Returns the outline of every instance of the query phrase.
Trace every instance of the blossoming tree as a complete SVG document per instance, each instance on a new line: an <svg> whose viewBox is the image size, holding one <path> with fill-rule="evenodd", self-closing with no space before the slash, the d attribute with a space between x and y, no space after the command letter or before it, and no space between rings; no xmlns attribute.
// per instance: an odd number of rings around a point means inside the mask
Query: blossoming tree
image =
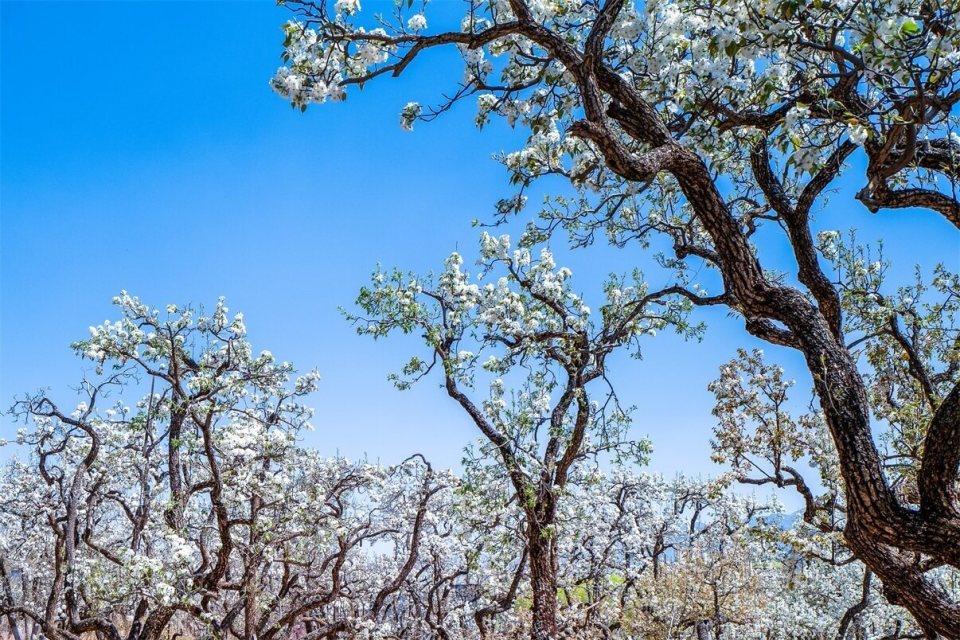
<svg viewBox="0 0 960 640"><path fill-rule="evenodd" d="M229 319L222 299L209 315L172 305L163 313L124 293L115 299L122 317L92 328L90 337L74 345L79 354L95 363L97 376L80 384L81 402L73 409L62 409L46 392L22 398L13 410L31 424L18 438L32 452L29 461L11 463L0 480L0 566L5 592L0 611L15 635L71 640L91 632L104 639L144 640L167 637L176 630L213 637L260 638L324 638L390 625L390 609L407 596L404 587L445 520L431 515L449 501L454 479L416 456L393 468L349 463L300 448L298 439L313 412L299 401L316 387L316 371L292 380L292 364L276 361L270 352L253 353L240 313Z"/></svg>
<svg viewBox="0 0 960 640"><path fill-rule="evenodd" d="M525 185L545 174L564 176L571 184L531 224L531 239L565 227L577 245L588 245L599 231L623 245L660 234L673 242L672 266L680 277L704 264L717 270L721 281L718 292L698 303L725 305L743 318L745 330L765 341L799 351L808 367L837 459L845 497L845 544L879 577L890 600L910 608L928 635L960 636L960 605L929 571L936 566L960 566L960 508L957 485L960 456L960 400L953 329L899 299L862 293L856 279L837 282L825 266L811 218L827 190L846 174L861 184L856 200L872 212L900 209L922 210L960 226L953 113L960 98L960 7L955 0L867 2L856 0L648 0L470 0L458 26L436 30L427 7L400 4L392 14L373 18L354 0L286 3L296 15L286 26L285 63L272 82L276 90L297 106L342 99L351 86L402 74L427 50L446 46L460 48L465 70L449 100L429 109L411 102L400 113L403 126L439 115L454 101L476 96L479 125L496 115L530 130L527 147L503 158L521 191L498 205L503 216L522 207ZM915 460L915 492L900 492L873 434L876 419L901 410L900 392L916 398L906 449ZM789 273L775 273L756 231L782 235L792 249L793 265ZM876 378L887 380L893 391L887 414L873 415ZM927 321L941 327L922 346L913 338ZM950 300L957 288L953 277L939 278L941 294ZM850 324L851 305L867 312L865 325ZM885 363L869 358L879 351L896 356ZM863 171L846 163L855 154L862 158ZM869 324L882 330L860 334Z"/></svg>
<svg viewBox="0 0 960 640"><path fill-rule="evenodd" d="M480 264L485 279L473 283L459 254L452 254L435 282L400 272L374 274L371 287L363 289L357 301L362 315L351 315L361 333L381 337L395 331L421 333L430 352L426 359L414 356L394 380L401 389L438 368L447 394L461 406L485 438L481 452L501 464L524 515L525 539L533 599L532 638L552 638L557 636L557 508L579 463L605 453L642 459L646 452L645 443L629 441L625 432L629 419L606 380L606 362L611 353L625 347L636 347L639 338L670 326L685 334L697 332L684 319L693 294L677 287L651 292L639 278L611 280L606 289L607 302L600 310L602 323L595 325L589 308L571 286L569 269L557 266L551 253L544 247L536 258L528 247L512 248L509 237L482 235ZM486 400L473 399L469 393L481 368L494 375ZM517 387L509 392L504 379L517 379Z"/></svg>
<svg viewBox="0 0 960 640"><path fill-rule="evenodd" d="M487 283L472 283L454 255L432 289L427 280L379 273L360 300L382 317L359 328L379 336L393 329L427 330L428 344L456 356L435 359L449 391L466 403L484 374L493 387L477 414L507 439L500 448L485 436L458 479L415 455L390 468L326 457L299 441L312 412L302 403L317 381L316 372L292 379L292 366L264 352L254 356L240 314L229 318L222 300L209 315L184 307L151 308L125 293L117 297L120 319L97 326L75 347L96 369L79 387L80 403L63 410L48 391L20 399L14 409L28 423L17 436L28 457L10 461L0 473L0 633L23 639L142 640L181 636L273 640L465 640L526 637L551 624L575 638L770 638L916 638L916 631L899 609L882 603L875 581L845 552L829 563L832 540L781 527L778 505L731 494L722 481L667 480L617 464L607 471L593 463L603 452L643 458L647 448L624 438L625 420L609 387L587 388L591 371L603 366L608 352L667 324L684 330L685 298L621 281L608 284L603 324L592 326L581 299L571 296L569 274L547 254L511 249L503 237L484 241L484 268L507 273ZM425 374L431 365L414 359L398 385ZM572 386L562 363L580 362ZM535 554L547 554L547 564L535 565ZM544 599L554 608L545 621Z"/></svg>

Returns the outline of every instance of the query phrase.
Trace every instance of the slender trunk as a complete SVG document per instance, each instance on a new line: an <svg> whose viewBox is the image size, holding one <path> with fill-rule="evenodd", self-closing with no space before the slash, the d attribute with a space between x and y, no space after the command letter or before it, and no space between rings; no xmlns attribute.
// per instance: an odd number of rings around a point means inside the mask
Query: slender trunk
<svg viewBox="0 0 960 640"><path fill-rule="evenodd" d="M4 563L4 559L0 556L0 579L2 579L3 593L3 601L6 606L14 606L14 597L8 574ZM22 640L19 627L15 617L12 613L8 613L7 618L13 638L13 640Z"/></svg>
<svg viewBox="0 0 960 640"><path fill-rule="evenodd" d="M127 640L140 640L143 626L143 621L148 609L148 602L142 598L137 605L130 628L127 634Z"/></svg>
<svg viewBox="0 0 960 640"><path fill-rule="evenodd" d="M706 620L701 620L696 623L695 628L697 636L697 640L711 640L710 633L710 621Z"/></svg>
<svg viewBox="0 0 960 640"><path fill-rule="evenodd" d="M511 608L514 602L527 565L528 551L525 547L518 562L512 580L506 593L494 603L475 612L474 617L481 640L490 640L492 636L487 624L486 620Z"/></svg>
<svg viewBox="0 0 960 640"><path fill-rule="evenodd" d="M532 640L554 640L558 637L557 616L557 572L556 541L555 534L550 527L536 526L531 522L528 535L530 576L533 601L531 636Z"/></svg>
<svg viewBox="0 0 960 640"><path fill-rule="evenodd" d="M244 573L245 583L244 628L244 640L254 640L257 635L256 631L257 613L257 595L256 591L257 575L257 562L255 557L249 557L249 564ZM250 501L250 524L248 532L248 545L251 550L257 549L257 518L260 505L260 497L254 494Z"/></svg>

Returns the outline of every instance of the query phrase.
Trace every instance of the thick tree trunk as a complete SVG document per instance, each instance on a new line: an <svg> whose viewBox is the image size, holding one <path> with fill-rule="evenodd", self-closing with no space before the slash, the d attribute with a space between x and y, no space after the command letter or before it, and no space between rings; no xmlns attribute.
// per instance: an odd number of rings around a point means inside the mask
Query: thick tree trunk
<svg viewBox="0 0 960 640"><path fill-rule="evenodd" d="M822 312L795 289L773 285L766 280L745 236L727 207L708 169L696 154L685 148L678 150L658 169L671 171L713 242L713 248L727 291L737 299L751 333L769 341L799 349L805 357L836 447L848 499L846 537L852 551L883 581L888 599L909 609L929 637L939 634L949 638L960 638L960 605L934 585L909 560L910 552L921 552L955 567L960 566L960 523L956 517L954 481L960 456L956 449L960 436L960 411L954 412L951 404L930 434L931 454L924 457L921 488L926 504L919 512L900 505L885 479L880 458L872 437L868 397L856 365L846 348ZM675 145L656 116L644 116L643 109L623 109L615 104L609 112L634 138L658 147ZM646 178L612 156L615 152L602 147L610 169L635 182ZM637 107L650 107L637 97Z"/></svg>
<svg viewBox="0 0 960 640"><path fill-rule="evenodd" d="M530 524L528 536L528 548L531 586L533 597L531 636L532 640L554 640L558 637L557 614L557 571L556 540L554 532L549 528L540 527Z"/></svg>

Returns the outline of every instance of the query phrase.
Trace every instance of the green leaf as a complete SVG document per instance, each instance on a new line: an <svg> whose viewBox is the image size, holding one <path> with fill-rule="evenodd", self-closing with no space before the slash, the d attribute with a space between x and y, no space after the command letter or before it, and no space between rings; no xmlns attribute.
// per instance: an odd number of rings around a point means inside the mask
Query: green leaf
<svg viewBox="0 0 960 640"><path fill-rule="evenodd" d="M921 32L921 28L914 19L909 18L901 24L900 33L903 36L908 37L916 35Z"/></svg>

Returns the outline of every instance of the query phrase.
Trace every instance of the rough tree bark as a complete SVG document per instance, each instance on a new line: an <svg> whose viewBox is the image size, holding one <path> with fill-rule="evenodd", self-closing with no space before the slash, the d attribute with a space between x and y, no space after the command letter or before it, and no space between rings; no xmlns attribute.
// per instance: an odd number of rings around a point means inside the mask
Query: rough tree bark
<svg viewBox="0 0 960 640"><path fill-rule="evenodd" d="M528 540L530 579L533 600L531 638L535 640L552 640L558 637L557 614L558 601L557 592L557 570L556 535L552 530L530 525L528 532Z"/></svg>

